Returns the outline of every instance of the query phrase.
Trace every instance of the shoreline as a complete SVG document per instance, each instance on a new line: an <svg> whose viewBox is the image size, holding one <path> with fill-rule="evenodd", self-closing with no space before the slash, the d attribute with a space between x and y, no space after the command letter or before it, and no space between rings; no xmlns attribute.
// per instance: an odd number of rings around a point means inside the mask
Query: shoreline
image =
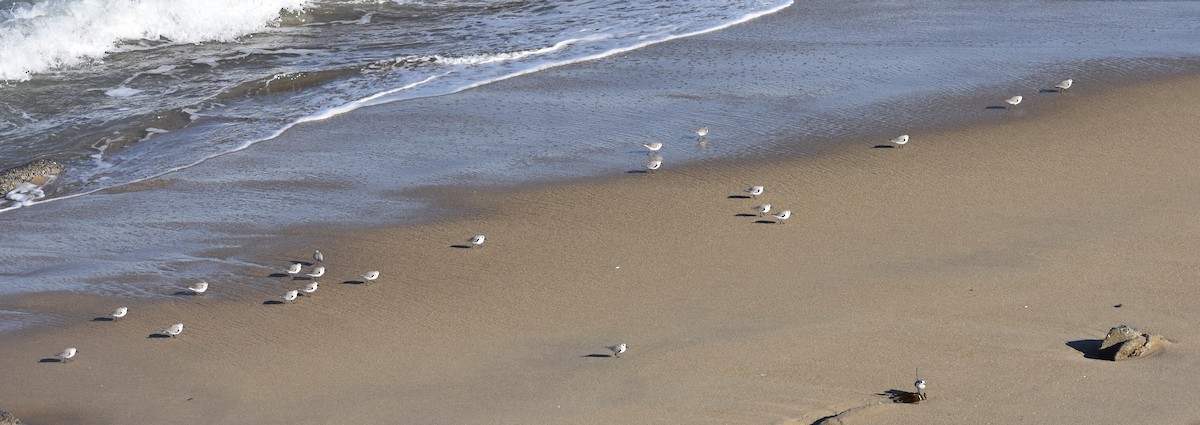
<svg viewBox="0 0 1200 425"><path fill-rule="evenodd" d="M0 364L25 386L0 388L1 407L32 423L327 423L336 420L379 424L398 417L417 423L591 423L618 410L626 423L809 423L845 411L844 423L1080 422L1096 418L1182 422L1200 413L1183 395L1195 380L1197 311L1185 302L1198 294L1189 284L1199 228L1188 219L1200 201L1187 193L1200 179L1189 150L1200 79L1195 75L1092 92L1081 88L1051 105L1002 112L1031 111L1015 120L928 133L902 148L874 149L875 140L858 140L823 155L762 161L734 158L640 173L496 190L465 189L440 195L466 214L412 226L363 229L287 229L274 239L244 247L265 265L306 259L314 247L325 252L331 271L317 295L288 306L261 305L302 282L269 277L270 267L235 270L253 279L214 285L210 295L139 303L119 322L89 322L111 299L56 294L4 300L59 312L57 323L4 336ZM1162 334L1177 343L1158 357L1119 363L1087 359L1081 348L1119 322ZM748 208L759 201L735 198L750 183L768 186L763 199L798 213L785 225L757 223ZM915 406L884 404L875 393L907 389L916 368L929 383L930 401ZM37 363L72 343L80 346L79 358L68 364ZM146 337L179 319L189 326L175 341ZM628 341L631 351L620 359L604 358L604 345ZM451 248L477 232L490 235L483 249ZM372 285L345 284L370 268L385 272Z"/></svg>

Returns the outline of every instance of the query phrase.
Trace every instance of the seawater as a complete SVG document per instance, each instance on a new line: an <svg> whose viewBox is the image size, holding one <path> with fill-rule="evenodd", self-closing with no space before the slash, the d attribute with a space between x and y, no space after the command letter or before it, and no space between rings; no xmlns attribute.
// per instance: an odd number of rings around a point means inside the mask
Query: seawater
<svg viewBox="0 0 1200 425"><path fill-rule="evenodd" d="M205 253L271 242L280 227L388 224L435 214L405 196L405 189L440 183L517 184L528 180L626 172L644 161L641 143L655 139L666 141L667 168L681 162L788 151L779 141L795 135L830 138L904 130L925 120L950 98L995 93L995 101L1075 76L1078 90L1087 90L1089 75L1116 72L1134 76L1184 71L1200 51L1200 6L1190 2L999 2L943 1L805 2L771 14L785 2L471 1L258 3L275 14L239 14L234 30L210 32L197 41L162 29L117 37L110 47L47 60L36 55L15 71L8 70L13 28L52 25L37 17L63 15L49 3L4 3L2 49L7 82L0 89L0 159L6 166L42 157L65 161L71 170L51 187L51 196L31 206L0 213L0 294L61 289L151 297L198 278L218 284L251 284L254 278L229 273L263 253L215 257ZM627 59L601 60L561 76L561 87L544 87L545 80L507 78L639 49ZM703 123L713 127L710 146L697 146L689 133ZM754 24L707 33L762 14ZM702 32L669 47L652 43ZM665 77L636 74L649 69L669 70ZM492 89L466 90L504 79ZM163 1L163 9L188 3Z"/></svg>

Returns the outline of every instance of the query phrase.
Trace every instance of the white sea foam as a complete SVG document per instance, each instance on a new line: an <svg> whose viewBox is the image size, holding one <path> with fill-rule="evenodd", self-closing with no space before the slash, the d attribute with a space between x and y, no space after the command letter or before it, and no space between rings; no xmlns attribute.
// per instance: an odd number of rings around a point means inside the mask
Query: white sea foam
<svg viewBox="0 0 1200 425"><path fill-rule="evenodd" d="M127 87L122 85L116 88L105 91L105 95L112 97L127 97L135 95L142 92L142 90L135 89Z"/></svg>
<svg viewBox="0 0 1200 425"><path fill-rule="evenodd" d="M198 43L208 41L232 41L244 35L262 31L279 19L281 10L299 11L307 0L44 0L33 4L18 3L9 10L0 11L0 63L0 80L28 80L30 74L100 59L118 48L123 41L144 39L155 40L165 39L175 43Z"/></svg>

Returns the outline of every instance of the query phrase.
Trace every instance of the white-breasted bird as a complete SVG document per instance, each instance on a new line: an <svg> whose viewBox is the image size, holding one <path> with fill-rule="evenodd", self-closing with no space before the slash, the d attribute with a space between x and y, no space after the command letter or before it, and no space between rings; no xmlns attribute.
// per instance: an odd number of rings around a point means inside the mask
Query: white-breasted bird
<svg viewBox="0 0 1200 425"><path fill-rule="evenodd" d="M296 262L295 262L285 271L290 275L294 275L299 274L303 266L302 263Z"/></svg>
<svg viewBox="0 0 1200 425"><path fill-rule="evenodd" d="M296 300L299 294L299 290L290 290L285 293L282 298L285 302L289 302L294 301Z"/></svg>
<svg viewBox="0 0 1200 425"><path fill-rule="evenodd" d="M325 272L325 267L323 266L318 266L311 272L307 274L307 276L315 278L323 276Z"/></svg>
<svg viewBox="0 0 1200 425"><path fill-rule="evenodd" d="M305 285L305 286L302 290L303 294L310 295L316 292L319 286L319 282L314 281Z"/></svg>
<svg viewBox="0 0 1200 425"><path fill-rule="evenodd" d="M751 186L744 191L749 193L752 198L756 198L761 195L765 192L764 186Z"/></svg>
<svg viewBox="0 0 1200 425"><path fill-rule="evenodd" d="M1005 103L1009 105L1009 107L1014 107L1021 103L1023 99L1023 96L1018 95L1009 98L1005 100Z"/></svg>
<svg viewBox="0 0 1200 425"><path fill-rule="evenodd" d="M776 220L777 219L780 224L784 224L786 220L790 218L792 212L788 209L772 215Z"/></svg>
<svg viewBox="0 0 1200 425"><path fill-rule="evenodd" d="M769 204L761 204L754 207L753 206L753 210L758 213L759 217L763 217L767 213L771 211L772 205L768 203Z"/></svg>
<svg viewBox="0 0 1200 425"><path fill-rule="evenodd" d="M324 258L323 259L323 255L319 250L315 250L317 251L314 251L313 258L315 262L322 262Z"/></svg>
<svg viewBox="0 0 1200 425"><path fill-rule="evenodd" d="M126 316L128 312L128 307L118 307L111 313L111 317L115 320Z"/></svg>
<svg viewBox="0 0 1200 425"><path fill-rule="evenodd" d="M891 143L896 144L899 148L909 142L909 134L903 134L897 137L890 140Z"/></svg>
<svg viewBox="0 0 1200 425"><path fill-rule="evenodd" d="M1061 91L1065 91L1069 89L1072 85L1074 80L1070 79L1066 79L1057 84L1055 87Z"/></svg>
<svg viewBox="0 0 1200 425"><path fill-rule="evenodd" d="M205 293L209 286L209 284L205 281L200 281L186 288L190 291L195 295L201 295Z"/></svg>
<svg viewBox="0 0 1200 425"><path fill-rule="evenodd" d="M657 170L661 168L662 163L662 159L653 159L648 161L645 167L647 168L648 172L652 172Z"/></svg>
<svg viewBox="0 0 1200 425"><path fill-rule="evenodd" d="M172 325L171 325L165 329L162 333L169 336L173 338L181 334L184 329L184 323L177 323Z"/></svg>
<svg viewBox="0 0 1200 425"><path fill-rule="evenodd" d="M62 363L65 363L71 360L77 353L77 349L73 347L65 349L55 356L60 358Z"/></svg>
<svg viewBox="0 0 1200 425"><path fill-rule="evenodd" d="M703 126L703 127L695 131L695 135L696 134L698 138L702 138L708 135L709 133L709 127L707 126Z"/></svg>
<svg viewBox="0 0 1200 425"><path fill-rule="evenodd" d="M366 280L368 283L377 279L380 277L380 271L371 271L362 275L362 278Z"/></svg>
<svg viewBox="0 0 1200 425"><path fill-rule="evenodd" d="M614 345L605 347L614 353L613 356L619 359L619 356L627 351L627 343L622 343Z"/></svg>
<svg viewBox="0 0 1200 425"><path fill-rule="evenodd" d="M477 235L472 237L467 240L471 247L482 247L486 240L486 235Z"/></svg>
<svg viewBox="0 0 1200 425"><path fill-rule="evenodd" d="M650 142L642 145L647 149L652 152L656 152L660 150L663 146L663 143L659 142Z"/></svg>

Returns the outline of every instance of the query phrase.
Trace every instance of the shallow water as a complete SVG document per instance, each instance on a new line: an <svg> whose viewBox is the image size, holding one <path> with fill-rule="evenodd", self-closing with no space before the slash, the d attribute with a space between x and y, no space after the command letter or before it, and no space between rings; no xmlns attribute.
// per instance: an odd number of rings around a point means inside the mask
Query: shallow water
<svg viewBox="0 0 1200 425"><path fill-rule="evenodd" d="M246 281L227 270L246 267L271 253L251 252L219 257L204 253L271 241L281 229L336 225L361 226L428 220L439 215L410 190L431 185L514 185L529 181L625 173L640 169L646 160L641 143L663 140L665 167L731 158L816 154L838 140L892 135L949 123L995 119L998 113L1018 117L1029 112L986 109L1013 94L1024 93L1032 109L1041 97L1067 94L1038 92L1067 77L1077 79L1076 91L1121 81L1190 71L1189 61L1200 49L1200 6L1190 3L1063 2L995 3L943 2L804 3L744 25L586 63L541 71L532 78L517 78L449 95L407 99L299 125L276 138L141 183L0 213L4 244L0 251L0 294L64 289L134 296L154 296L200 278L215 282ZM175 151L149 142L122 151L153 162ZM706 124L714 130L702 144L691 131ZM258 128L276 132L287 120L267 120ZM220 151L188 147L201 157Z"/></svg>

